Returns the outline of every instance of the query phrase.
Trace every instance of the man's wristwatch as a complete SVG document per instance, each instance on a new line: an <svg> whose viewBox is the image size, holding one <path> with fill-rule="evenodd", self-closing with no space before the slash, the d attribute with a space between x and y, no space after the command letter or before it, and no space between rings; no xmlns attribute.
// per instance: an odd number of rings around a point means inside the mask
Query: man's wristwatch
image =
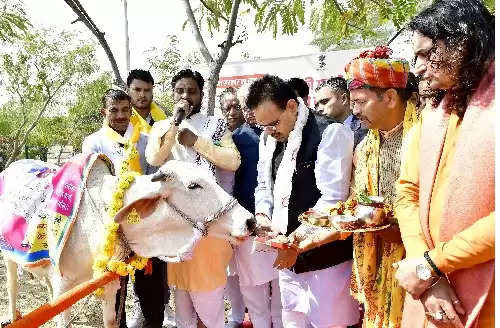
<svg viewBox="0 0 500 328"><path fill-rule="evenodd" d="M423 281L427 281L432 278L432 272L430 267L424 263L423 263L416 265L416 274L419 279Z"/></svg>

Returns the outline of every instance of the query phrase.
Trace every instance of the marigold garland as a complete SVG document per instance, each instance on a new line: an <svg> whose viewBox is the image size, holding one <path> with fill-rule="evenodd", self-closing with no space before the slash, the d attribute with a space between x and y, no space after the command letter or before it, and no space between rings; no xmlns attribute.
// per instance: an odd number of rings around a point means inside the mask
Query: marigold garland
<svg viewBox="0 0 500 328"><path fill-rule="evenodd" d="M118 234L119 224L113 221L114 217L123 206L123 198L127 189L129 188L137 175L141 175L138 172L123 170L124 167L128 167L128 160L124 160L117 186L113 193L111 203L107 213L107 221L105 225L104 242L99 254L94 261L93 268L95 278L100 276L106 272L110 271L122 276L130 275L131 279L134 280L135 270L142 270L146 265L149 259L135 255L126 262L118 260L112 258L115 252L116 241L118 240ZM139 222L140 217L134 208L127 218L128 221ZM102 287L93 292L97 295L102 295L104 291ZM135 155L133 150L128 159Z"/></svg>

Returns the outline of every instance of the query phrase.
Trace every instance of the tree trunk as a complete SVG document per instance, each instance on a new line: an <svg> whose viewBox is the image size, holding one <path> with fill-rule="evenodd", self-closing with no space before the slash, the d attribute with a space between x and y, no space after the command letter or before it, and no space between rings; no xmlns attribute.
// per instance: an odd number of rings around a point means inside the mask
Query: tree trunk
<svg viewBox="0 0 500 328"><path fill-rule="evenodd" d="M123 0L124 14L125 43L126 66L126 68L127 73L130 72L130 53L129 42L128 23L128 19L127 4L127 0Z"/></svg>
<svg viewBox="0 0 500 328"><path fill-rule="evenodd" d="M189 0L183 0L183 1L188 19L192 27L195 39L204 58L206 63L209 67L209 76L207 86L208 92L207 111L207 115L212 116L214 113L216 97L216 90L220 72L223 65L228 57L229 51L234 44L233 40L239 6L242 0L233 0L231 14L227 29L227 34L226 39L223 44L221 52L215 60L210 54L202 36L200 30L193 13Z"/></svg>
<svg viewBox="0 0 500 328"><path fill-rule="evenodd" d="M60 166L61 166L61 157L67 144L67 142L66 142L62 144L60 149L59 152L57 160L57 165Z"/></svg>
<svg viewBox="0 0 500 328"><path fill-rule="evenodd" d="M114 83L124 90L126 88L126 84L122 78L117 65L116 61L112 52L104 36L104 33L99 30L95 24L88 15L83 7L78 0L64 0L73 11L78 15L78 19L72 23L79 21L83 22L88 29L95 35L106 54L110 63L115 76L115 80Z"/></svg>
<svg viewBox="0 0 500 328"><path fill-rule="evenodd" d="M9 154L5 163L5 168L7 168L11 163L15 161L20 153L21 153L22 145L20 145L15 141L13 146L13 150L11 151L10 156Z"/></svg>
<svg viewBox="0 0 500 328"><path fill-rule="evenodd" d="M213 116L216 104L216 95L217 87L219 76L222 66L223 65L218 65L218 61L209 66L209 77L207 81L207 92L208 96L207 109L207 115Z"/></svg>

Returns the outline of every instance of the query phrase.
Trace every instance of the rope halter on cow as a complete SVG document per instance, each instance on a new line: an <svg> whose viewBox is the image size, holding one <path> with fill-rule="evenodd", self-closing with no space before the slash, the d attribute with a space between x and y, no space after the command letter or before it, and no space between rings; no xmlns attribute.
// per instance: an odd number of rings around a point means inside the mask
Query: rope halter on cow
<svg viewBox="0 0 500 328"><path fill-rule="evenodd" d="M233 197L230 197L227 203L218 210L212 215L208 216L201 220L195 220L193 219L173 204L167 200L166 200L170 207L181 217L188 222L204 236L207 236L208 232L209 225L217 220L223 216L228 212L236 205L238 204L237 200ZM152 176L151 180L152 182L163 181L167 180L171 176L159 170Z"/></svg>

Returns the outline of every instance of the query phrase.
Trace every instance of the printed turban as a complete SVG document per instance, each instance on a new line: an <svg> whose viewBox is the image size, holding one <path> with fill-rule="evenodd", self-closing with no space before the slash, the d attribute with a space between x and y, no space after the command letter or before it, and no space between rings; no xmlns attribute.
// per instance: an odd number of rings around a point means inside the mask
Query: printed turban
<svg viewBox="0 0 500 328"><path fill-rule="evenodd" d="M405 59L399 58L389 58L392 52L390 48L386 46L378 46L373 50L368 50L363 52L356 58L352 60L346 65L345 69L347 76L349 90L365 87L390 88L406 88L409 70L409 63Z"/></svg>

